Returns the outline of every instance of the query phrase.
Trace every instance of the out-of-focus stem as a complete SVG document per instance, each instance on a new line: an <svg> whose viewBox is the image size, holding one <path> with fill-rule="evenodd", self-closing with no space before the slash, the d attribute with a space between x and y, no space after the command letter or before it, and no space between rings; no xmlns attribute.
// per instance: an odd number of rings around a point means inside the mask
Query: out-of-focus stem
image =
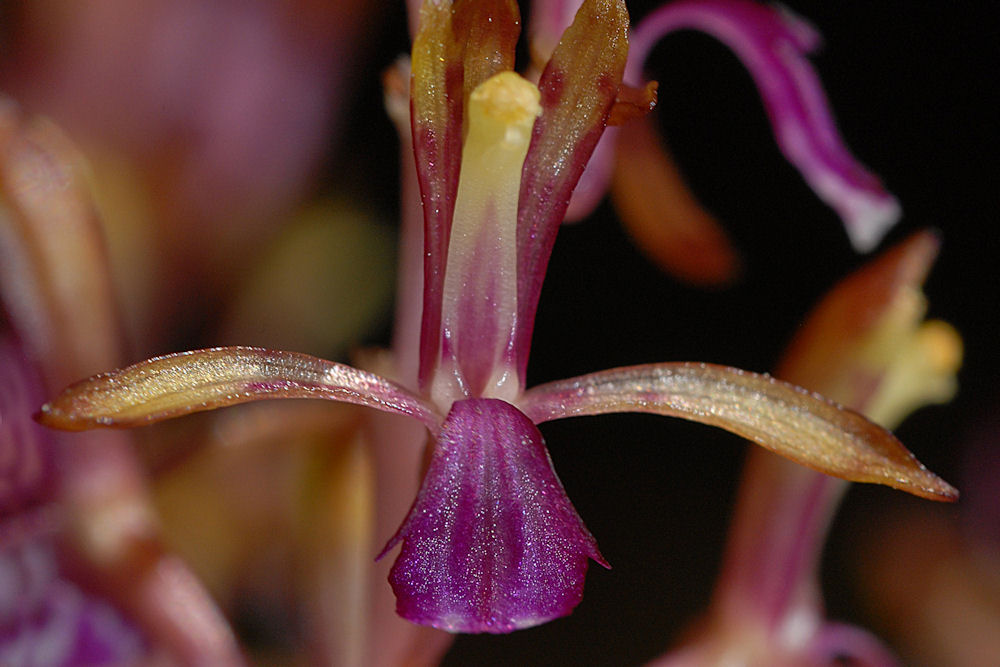
<svg viewBox="0 0 1000 667"><path fill-rule="evenodd" d="M814 573L830 520L849 483L797 465L768 452L753 449L748 458L733 520L734 528L725 554L716 603L727 614L731 613L744 618L748 615L764 623L769 631L776 631L792 607L802 604L816 606L820 601Z"/></svg>
<svg viewBox="0 0 1000 667"><path fill-rule="evenodd" d="M790 346L776 375L820 393L866 415L887 428L893 428L916 406L948 400L955 390L954 374L961 360L961 341L951 327L941 322L922 323L926 305L919 288L935 258L938 244L935 235L920 232L843 281L820 303ZM789 463L757 449L748 458L714 605L723 623L758 623L777 646L796 652L808 648L820 662L832 655L849 655L866 665L892 665L896 662L873 637L855 628L825 625L820 629L822 602L816 573L819 557L830 522L848 483Z"/></svg>
<svg viewBox="0 0 1000 667"><path fill-rule="evenodd" d="M401 59L386 71L383 80L387 112L395 125L400 139L401 211L395 320L392 339L391 368L375 369L411 389L416 389L418 383L420 330L423 305L423 218L410 130L409 63ZM394 532L417 492L422 474L426 429L417 422L371 412L366 417L366 431L375 471L373 541L369 553L373 555ZM395 598L388 583L388 574L393 559L384 558L368 568L369 596L363 660L358 665L384 666L405 665L412 667L435 664L451 643L452 635L430 628L416 625L402 619L395 612ZM412 9L420 4L411 2L407 5Z"/></svg>

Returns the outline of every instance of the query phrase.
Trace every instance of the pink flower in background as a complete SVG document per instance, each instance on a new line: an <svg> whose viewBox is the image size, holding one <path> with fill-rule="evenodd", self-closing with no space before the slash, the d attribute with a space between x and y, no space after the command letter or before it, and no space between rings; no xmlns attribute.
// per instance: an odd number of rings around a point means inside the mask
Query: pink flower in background
<svg viewBox="0 0 1000 667"><path fill-rule="evenodd" d="M816 194L838 213L856 250L870 252L902 215L898 201L883 187L880 180L852 156L836 128L822 85L807 56L821 45L821 36L811 25L785 8L744 0L680 0L664 4L646 16L634 29L624 83L641 87L645 62L660 39L680 30L697 30L718 39L740 59L757 85L780 150ZM602 139L575 192L566 216L573 221L589 214L611 186L618 215L645 252L672 273L696 283L722 283L732 279L740 263L717 222L691 194L658 137L651 117L611 129ZM537 58L549 53L560 30L571 19L579 0L560 0L533 4L531 46ZM669 90L662 101L669 110Z"/></svg>
<svg viewBox="0 0 1000 667"><path fill-rule="evenodd" d="M31 418L37 401L72 378L118 362L122 345L106 252L82 160L72 143L49 121L23 116L7 99L0 99L0 301L5 319L0 348L3 385L0 391L0 663L22 665L66 665L119 663L161 658L164 654L187 664L242 664L235 637L202 586L180 560L165 547L130 437L123 433L94 433L78 438L37 428Z"/></svg>

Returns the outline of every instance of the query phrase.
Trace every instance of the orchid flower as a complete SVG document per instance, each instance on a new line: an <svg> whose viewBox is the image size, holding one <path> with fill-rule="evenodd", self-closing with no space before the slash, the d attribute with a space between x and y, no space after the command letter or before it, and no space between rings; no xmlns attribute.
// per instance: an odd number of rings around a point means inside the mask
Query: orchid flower
<svg viewBox="0 0 1000 667"><path fill-rule="evenodd" d="M412 508L380 555L402 544L389 576L401 617L452 632L510 632L568 614L580 601L589 559L606 566L594 540L571 504L553 468L538 425L549 420L614 412L648 412L719 426L817 470L853 480L882 483L933 499L954 499L956 491L922 466L891 434L860 415L808 391L764 375L702 363L666 363L613 369L525 389L525 376L535 311L549 255L575 186L619 98L628 50L628 17L622 0L586 0L562 37L535 86L512 71L519 24L518 8L512 0L425 0L413 49L410 97L413 150L424 214L421 314L416 382L399 383L369 371L297 353L244 347L213 348L158 357L78 382L42 408L38 418L46 425L66 429L137 426L202 410L273 398L317 398L356 404L415 420L430 433L427 469Z"/></svg>

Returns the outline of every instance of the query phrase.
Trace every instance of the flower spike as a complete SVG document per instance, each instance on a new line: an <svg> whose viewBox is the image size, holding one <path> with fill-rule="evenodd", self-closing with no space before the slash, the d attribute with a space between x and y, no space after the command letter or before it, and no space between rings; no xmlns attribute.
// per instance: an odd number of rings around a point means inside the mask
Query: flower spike
<svg viewBox="0 0 1000 667"><path fill-rule="evenodd" d="M636 86L641 78L641 68L656 42L666 34L681 29L697 29L718 38L737 55L752 75L761 93L776 139L783 154L799 171L816 194L839 214L856 249L865 252L874 248L888 229L899 220L901 211L898 201L882 187L881 181L852 156L838 133L819 79L805 56L819 45L820 36L808 23L785 9L778 9L745 0L681 0L669 4L650 14L637 27L632 37L633 44L625 81Z"/></svg>
<svg viewBox="0 0 1000 667"><path fill-rule="evenodd" d="M647 112L655 100L653 87L633 91L622 84L628 58L628 16L623 0L567 0L558 6L581 5L535 85L511 71L520 25L516 0L423 0L412 56L409 125L415 170L423 211L423 245L405 251L404 279L423 274L404 294L402 340L413 341L394 371L413 391L374 374L301 354L243 347L215 348L159 357L79 382L42 408L38 421L63 430L137 426L194 412L271 398L318 398L356 404L415 419L431 433L426 472L413 505L380 557L399 544L401 549L389 575L398 613L410 621L454 632L506 633L569 614L580 601L590 559L607 566L557 478L537 423L561 417L631 411L683 417L727 429L807 466L848 479L888 484L929 498L953 499L958 493L919 464L888 431L817 395L769 377L708 364L661 364L609 370L524 390L528 353L544 271L572 194L607 125ZM737 44L782 75L767 108L788 122L778 128L819 130L792 147L791 160L805 154L803 172L818 164L820 192L865 189L832 132L810 71L794 47L788 60L772 48L774 34L801 47L807 33L742 0L682 0L677 11L688 18L745 13L750 29L736 28ZM375 464L396 457L376 488L403 488L416 481L417 455L427 440L423 432L401 432L376 426ZM390 94L396 122L405 126L403 65L396 66ZM406 216L405 244L419 235L419 216ZM673 14L650 29L654 32L677 17Z"/></svg>
<svg viewBox="0 0 1000 667"><path fill-rule="evenodd" d="M318 398L352 403L417 418L435 433L439 420L433 408L404 389L374 374L302 354L245 347L223 347L162 356L93 377L73 385L41 409L38 418L44 425L67 430L81 430L100 426L129 427L152 423L185 414L258 400L278 398Z"/></svg>
<svg viewBox="0 0 1000 667"><path fill-rule="evenodd" d="M787 458L827 474L853 481L885 484L932 500L956 500L959 492L925 468L889 431L819 395L767 376L716 365L693 363L665 363L614 369L538 386L526 392L518 406L536 423L567 417L622 412L643 412L683 418L723 428L744 437Z"/></svg>

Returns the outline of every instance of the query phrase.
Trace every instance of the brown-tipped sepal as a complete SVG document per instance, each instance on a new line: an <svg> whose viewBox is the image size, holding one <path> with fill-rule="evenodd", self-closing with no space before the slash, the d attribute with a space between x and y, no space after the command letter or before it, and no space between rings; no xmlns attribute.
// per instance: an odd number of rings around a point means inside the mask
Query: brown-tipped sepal
<svg viewBox="0 0 1000 667"><path fill-rule="evenodd" d="M97 375L72 385L52 401L43 406L36 419L46 426L67 430L81 430L99 427L128 427L139 426L191 413L259 400L282 398L316 398L357 404L417 418L435 432L439 420L432 408L403 388L379 376L344 365L301 354L245 347L221 347L168 355L147 360L128 367Z"/></svg>
<svg viewBox="0 0 1000 667"><path fill-rule="evenodd" d="M958 492L949 484L929 471L888 431L863 416L814 393L771 377L728 367L699 363L664 363L613 369L539 386L528 391L517 405L536 423L565 417L624 412L641 412L678 417L723 428L794 461L824 473L852 481L884 484L933 500L957 500Z"/></svg>

